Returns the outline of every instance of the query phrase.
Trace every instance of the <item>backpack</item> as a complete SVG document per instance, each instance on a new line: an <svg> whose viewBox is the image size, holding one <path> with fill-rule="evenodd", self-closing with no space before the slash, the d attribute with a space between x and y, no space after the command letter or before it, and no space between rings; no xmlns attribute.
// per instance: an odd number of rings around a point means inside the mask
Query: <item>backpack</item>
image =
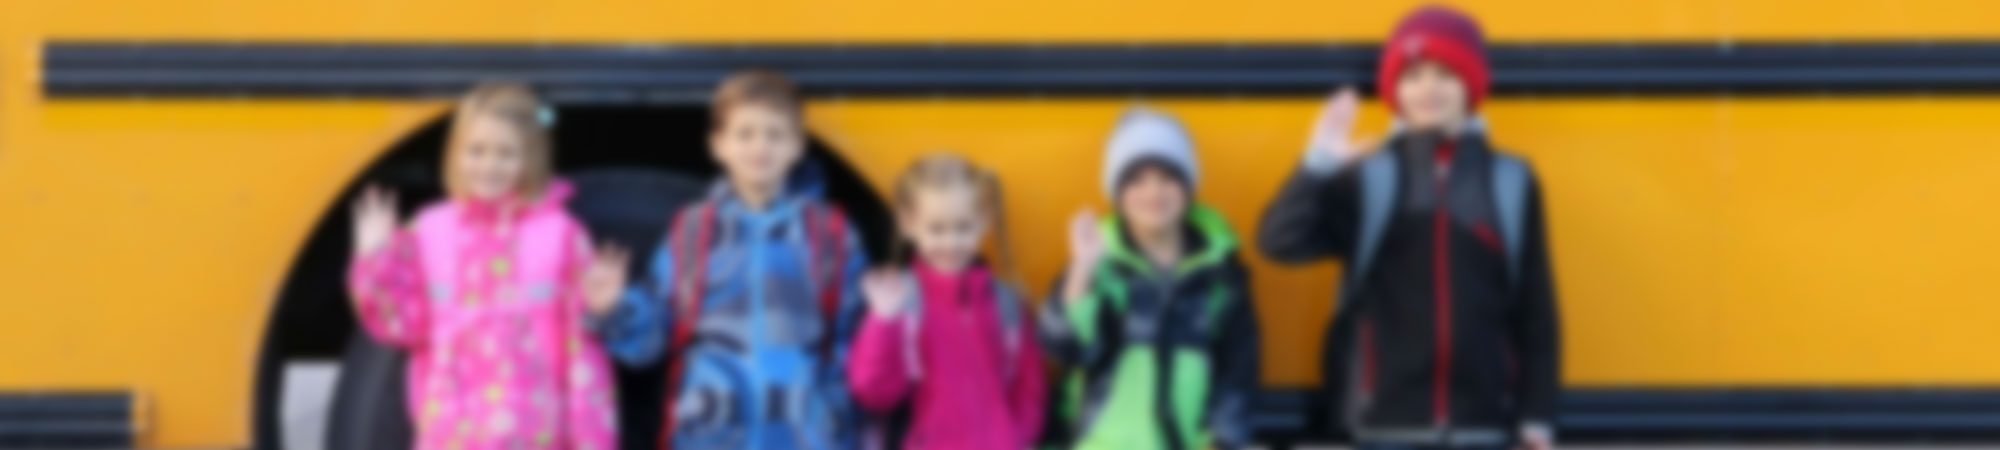
<svg viewBox="0 0 2000 450"><path fill-rule="evenodd" d="M669 231L668 246L676 261L690 262L677 271L673 280L675 320L666 350L669 360L667 364L666 411L662 428L661 448L671 450L676 427L676 416L672 413L686 370L684 350L692 343L702 308L709 255L714 240L713 229L717 226L720 203L714 200L704 200L684 210L675 217ZM836 205L816 204L806 207L803 212L808 246L807 270L818 287L819 307L829 335L821 341L818 351L823 359L833 355L834 332L839 318L843 276L847 269L844 255L848 255L847 221L843 212Z"/></svg>

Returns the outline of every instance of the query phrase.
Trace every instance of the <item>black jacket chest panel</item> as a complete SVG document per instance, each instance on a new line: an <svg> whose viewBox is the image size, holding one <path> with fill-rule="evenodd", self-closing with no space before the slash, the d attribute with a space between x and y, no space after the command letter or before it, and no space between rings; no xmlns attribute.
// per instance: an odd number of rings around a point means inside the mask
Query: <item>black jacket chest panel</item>
<svg viewBox="0 0 2000 450"><path fill-rule="evenodd" d="M1370 286L1362 315L1378 319L1381 332L1428 344L1435 324L1441 283L1448 283L1454 316L1496 318L1512 308L1505 250L1494 224L1497 216L1491 184L1492 153L1483 147L1459 148L1447 179L1441 180L1433 147L1422 143L1405 143L1399 152L1400 182L1396 204L1381 241L1377 260L1367 282ZM1439 253L1437 229L1440 212L1450 212L1444 242L1447 252ZM1448 279L1439 279L1439 257L1449 259ZM1458 327L1478 327L1484 319L1460 320Z"/></svg>
<svg viewBox="0 0 2000 450"><path fill-rule="evenodd" d="M1229 301L1218 297L1223 291L1224 278L1217 269L1197 270L1182 277L1163 276L1156 273L1140 273L1133 269L1127 269L1120 275L1127 288L1125 309L1120 326L1126 339L1131 342L1152 342L1162 346L1183 347L1205 347L1214 338L1221 318L1215 317L1219 301Z"/></svg>
<svg viewBox="0 0 2000 450"><path fill-rule="evenodd" d="M1493 230L1497 215L1493 198L1491 174L1492 155L1489 150L1468 147L1457 151L1449 171L1440 174L1440 162L1432 150L1417 150L1414 146L1398 154L1401 170L1396 212L1398 222L1413 215L1432 221L1440 203L1448 204L1455 231ZM1399 225L1390 227L1392 231L1405 228Z"/></svg>

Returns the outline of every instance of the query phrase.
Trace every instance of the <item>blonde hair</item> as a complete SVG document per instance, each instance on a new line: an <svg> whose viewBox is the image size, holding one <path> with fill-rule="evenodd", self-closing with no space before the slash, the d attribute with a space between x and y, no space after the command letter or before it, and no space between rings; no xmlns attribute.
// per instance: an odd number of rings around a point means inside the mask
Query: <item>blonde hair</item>
<svg viewBox="0 0 2000 450"><path fill-rule="evenodd" d="M489 117L501 120L518 134L523 146L526 167L515 192L525 198L537 197L545 190L553 177L553 152L549 130L541 118L546 107L527 84L512 82L482 82L472 87L457 104L443 166L443 174L447 192L456 197L463 192L462 181L457 179L459 152L464 151L467 130L475 117Z"/></svg>
<svg viewBox="0 0 2000 450"><path fill-rule="evenodd" d="M791 118L795 126L803 124L803 104L801 91L794 82L778 71L766 69L749 69L732 73L719 84L711 100L711 132L722 129L730 111L739 107L753 104L774 108Z"/></svg>
<svg viewBox="0 0 2000 450"><path fill-rule="evenodd" d="M1007 230L1002 186L996 172L976 165L962 157L944 152L920 157L902 172L895 185L893 204L899 215L913 210L916 193L922 190L953 187L973 189L975 196L994 224L994 269L1011 283L1018 283L1018 274L1014 269ZM897 240L900 255L910 244L899 232Z"/></svg>

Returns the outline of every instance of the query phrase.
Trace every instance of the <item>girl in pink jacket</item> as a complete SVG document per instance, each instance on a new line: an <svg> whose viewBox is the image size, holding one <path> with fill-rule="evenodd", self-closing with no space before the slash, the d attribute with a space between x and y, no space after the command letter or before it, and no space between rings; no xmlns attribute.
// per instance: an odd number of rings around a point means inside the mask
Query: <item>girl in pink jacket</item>
<svg viewBox="0 0 2000 450"><path fill-rule="evenodd" d="M474 88L458 105L445 160L449 200L426 207L400 231L393 193L373 186L355 204L356 251L348 283L359 321L374 338L409 352L407 395L420 449L616 449L616 422L608 360L584 325L584 275L594 262L585 229L563 209L571 188L551 177L549 136L541 114L544 108L524 85L484 84Z"/></svg>
<svg viewBox="0 0 2000 450"><path fill-rule="evenodd" d="M1019 450L1033 446L1041 428L1046 386L1043 358L1030 317L1012 289L979 259L988 231L1002 219L999 182L993 173L952 155L935 155L918 160L898 181L895 194L896 219L903 239L912 246L917 260L906 270L878 270L862 280L870 312L856 338L848 368L850 386L859 405L879 418L906 407L911 414L908 435L884 439L901 439L906 449ZM1005 249L1004 228L996 248Z"/></svg>

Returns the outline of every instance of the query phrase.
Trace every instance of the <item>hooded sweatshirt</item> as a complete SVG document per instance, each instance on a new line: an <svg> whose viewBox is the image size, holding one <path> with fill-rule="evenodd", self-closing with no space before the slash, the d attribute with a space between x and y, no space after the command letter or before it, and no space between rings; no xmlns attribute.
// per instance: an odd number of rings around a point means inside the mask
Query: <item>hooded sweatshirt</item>
<svg viewBox="0 0 2000 450"><path fill-rule="evenodd" d="M454 200L427 207L385 248L355 260L350 271L349 285L361 324L375 339L410 352L408 394L419 449L492 449L537 448L610 449L617 447L616 420L608 362L595 338L587 332L579 274L591 258L585 229L562 209L572 189L559 181L530 204Z"/></svg>
<svg viewBox="0 0 2000 450"><path fill-rule="evenodd" d="M863 310L854 287L867 262L857 236L846 226L846 255L820 255L821 263L840 263L838 311L832 324L821 309L820 282L812 274L814 254L805 216L810 208L825 208L821 185L808 177L795 177L785 192L760 211L746 207L724 182L718 182L703 201L716 203L716 214L706 261L678 261L672 237L651 257L649 274L627 292L598 326L614 356L629 367L661 363L663 358L682 358L686 368L680 386L667 386L676 401L667 408L676 423L670 439L675 449L853 449L859 423L842 370L854 329ZM699 315L689 347L677 354L662 355L678 322L677 271L694 264L706 264ZM686 227L693 220L679 220Z"/></svg>

